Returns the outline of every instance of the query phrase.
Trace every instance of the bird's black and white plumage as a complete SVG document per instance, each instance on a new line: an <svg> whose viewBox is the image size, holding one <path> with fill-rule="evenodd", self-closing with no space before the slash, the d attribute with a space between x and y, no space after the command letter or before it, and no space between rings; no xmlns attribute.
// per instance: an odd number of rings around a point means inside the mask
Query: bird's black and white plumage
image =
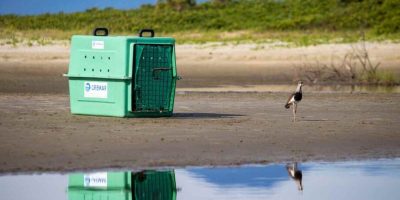
<svg viewBox="0 0 400 200"><path fill-rule="evenodd" d="M292 121L296 121L297 104L302 100L302 95L303 97L302 90L303 82L301 81L299 81L295 92L290 95L285 105L285 108L288 109L293 105L293 116L294 120Z"/></svg>
<svg viewBox="0 0 400 200"><path fill-rule="evenodd" d="M302 179L302 171L298 169L296 161L295 163L289 164L287 164L286 168L289 175L296 183L298 187L298 190L302 191L303 190Z"/></svg>

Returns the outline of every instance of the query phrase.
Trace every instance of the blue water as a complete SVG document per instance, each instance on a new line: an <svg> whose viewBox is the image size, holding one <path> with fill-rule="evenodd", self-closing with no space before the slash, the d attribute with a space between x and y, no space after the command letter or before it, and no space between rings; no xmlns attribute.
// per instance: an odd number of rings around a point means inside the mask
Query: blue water
<svg viewBox="0 0 400 200"><path fill-rule="evenodd" d="M209 169L205 168L176 170L177 186L183 188L181 193L178 193L178 199L254 199L387 199L400 199L400 159L395 160L387 160L352 162L324 163L304 163L299 166L303 175L303 191L299 191L295 182L290 178L283 165L252 166L237 168L227 168Z"/></svg>
<svg viewBox="0 0 400 200"><path fill-rule="evenodd" d="M375 199L396 200L400 199L400 159L388 160L355 161L349 162L299 163L299 168L302 172L303 176L302 182L304 187L303 191L298 190L296 183L287 173L285 164L279 164L233 167L210 168L202 167L171 169L175 174L177 193L177 200L203 200L207 199L226 200L280 199ZM0 199L19 200L27 199L31 200L48 199L68 199L68 174L35 174L33 175L6 175L0 176Z"/></svg>

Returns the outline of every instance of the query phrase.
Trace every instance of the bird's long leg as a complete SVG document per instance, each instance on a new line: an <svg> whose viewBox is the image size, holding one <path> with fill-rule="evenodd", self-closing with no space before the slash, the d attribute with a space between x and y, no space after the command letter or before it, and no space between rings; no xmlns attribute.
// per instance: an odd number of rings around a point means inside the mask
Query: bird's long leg
<svg viewBox="0 0 400 200"><path fill-rule="evenodd" d="M297 107L296 103L293 103L293 122L297 121L296 120L296 105Z"/></svg>

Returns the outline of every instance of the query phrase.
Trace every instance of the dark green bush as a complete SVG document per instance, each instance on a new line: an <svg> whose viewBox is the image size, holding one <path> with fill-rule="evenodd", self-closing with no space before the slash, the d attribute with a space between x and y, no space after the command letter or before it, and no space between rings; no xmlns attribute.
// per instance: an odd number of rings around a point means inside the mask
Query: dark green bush
<svg viewBox="0 0 400 200"><path fill-rule="evenodd" d="M23 31L28 30L54 29L64 31L74 31L88 33L95 27L100 26L108 27L112 33L119 32L135 32L142 28L154 28L158 32L164 32L169 33L187 31L208 31L212 30L221 31L254 30L261 31L296 31L311 30L336 31L357 31L361 29L372 30L376 35L393 34L398 34L400 30L400 0L326 0L322 1L316 0L217 0L195 5L191 0L186 2L184 9L177 9L173 6L159 6L147 5L131 10L118 10L111 8L102 9L92 8L83 12L71 13L46 14L34 16L24 16L6 15L0 16L0 28L3 29Z"/></svg>

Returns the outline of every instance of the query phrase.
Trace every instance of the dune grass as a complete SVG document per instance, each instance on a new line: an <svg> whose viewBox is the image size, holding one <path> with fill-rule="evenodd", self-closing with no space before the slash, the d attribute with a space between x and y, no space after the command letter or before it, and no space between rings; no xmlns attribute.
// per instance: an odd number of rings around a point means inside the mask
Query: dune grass
<svg viewBox="0 0 400 200"><path fill-rule="evenodd" d="M145 5L137 9L125 10L118 10L110 8L102 9L92 8L83 12L48 14L29 16L6 15L0 16L0 39L7 40L12 43L17 43L23 40L31 41L46 40L68 40L73 34L91 34L92 29L96 27L108 27L112 35L136 35L141 28L153 28L158 36L174 36L179 43L232 42L271 42L280 41L289 43L293 45L312 45L324 43L342 43L358 41L360 31L366 32L368 40L376 41L389 40L396 42L400 41L400 0L364 0L360 1L342 0L328 0L324 1L312 0L287 0L283 1L269 0L232 0L225 4L215 4L208 2L189 7L178 11L167 6Z"/></svg>

